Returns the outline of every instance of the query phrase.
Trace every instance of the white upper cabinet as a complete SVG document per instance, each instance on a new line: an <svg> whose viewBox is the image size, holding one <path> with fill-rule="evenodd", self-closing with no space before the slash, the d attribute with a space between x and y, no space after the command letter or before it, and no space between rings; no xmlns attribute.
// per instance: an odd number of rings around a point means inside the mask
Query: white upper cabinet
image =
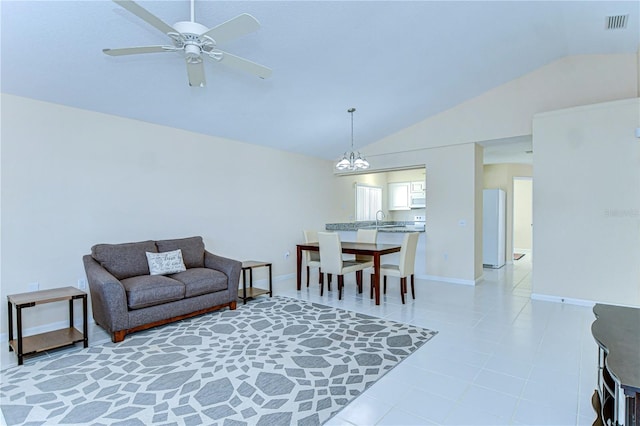
<svg viewBox="0 0 640 426"><path fill-rule="evenodd" d="M410 182L410 192L413 194L420 193L424 194L426 188L425 187L425 182L423 181L414 181Z"/></svg>
<svg viewBox="0 0 640 426"><path fill-rule="evenodd" d="M400 182L396 183L388 183L389 195L388 193L389 209L390 211L397 210L410 210L410 198L411 182Z"/></svg>

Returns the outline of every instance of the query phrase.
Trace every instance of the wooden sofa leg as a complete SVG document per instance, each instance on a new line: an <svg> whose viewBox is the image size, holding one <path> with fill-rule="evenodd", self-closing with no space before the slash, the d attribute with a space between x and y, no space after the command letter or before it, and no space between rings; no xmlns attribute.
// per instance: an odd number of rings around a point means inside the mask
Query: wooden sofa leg
<svg viewBox="0 0 640 426"><path fill-rule="evenodd" d="M237 306L237 301L233 301L229 303L229 306L230 310L236 310Z"/></svg>
<svg viewBox="0 0 640 426"><path fill-rule="evenodd" d="M118 331L116 331L112 333L112 342L114 343L118 343L123 341L126 335L126 331L122 330Z"/></svg>

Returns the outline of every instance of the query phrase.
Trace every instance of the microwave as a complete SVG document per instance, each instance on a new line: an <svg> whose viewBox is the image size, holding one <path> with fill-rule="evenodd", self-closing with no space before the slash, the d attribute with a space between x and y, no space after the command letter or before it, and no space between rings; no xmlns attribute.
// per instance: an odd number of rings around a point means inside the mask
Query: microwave
<svg viewBox="0 0 640 426"><path fill-rule="evenodd" d="M411 194L410 197L410 207L413 208L425 208L426 206L426 198L424 193L420 194Z"/></svg>

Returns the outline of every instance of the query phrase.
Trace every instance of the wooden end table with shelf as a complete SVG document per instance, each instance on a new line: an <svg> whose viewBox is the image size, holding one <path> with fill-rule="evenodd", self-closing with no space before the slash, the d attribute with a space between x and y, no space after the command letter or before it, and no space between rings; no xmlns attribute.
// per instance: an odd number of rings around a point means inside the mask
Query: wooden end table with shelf
<svg viewBox="0 0 640 426"><path fill-rule="evenodd" d="M242 264L242 280L243 282L241 299L243 300L243 304L246 304L247 299L255 297L264 294L269 294L269 297L272 297L272 263L259 261L244 261ZM254 268L258 268L261 267L267 267L269 271L269 290L253 287L253 276L252 272ZM247 270L249 273L249 288L247 288L246 274Z"/></svg>
<svg viewBox="0 0 640 426"><path fill-rule="evenodd" d="M84 347L88 348L87 297L87 293L74 287L59 288L16 294L7 296L8 302L8 320L9 350L17 353L19 366L23 364L24 356L70 345L80 342L84 342ZM22 322L22 309L59 301L69 301L69 327L58 330L23 337ZM82 300L83 316L83 333L74 327L74 302L77 298ZM13 310L14 306L16 310L17 339L13 339Z"/></svg>

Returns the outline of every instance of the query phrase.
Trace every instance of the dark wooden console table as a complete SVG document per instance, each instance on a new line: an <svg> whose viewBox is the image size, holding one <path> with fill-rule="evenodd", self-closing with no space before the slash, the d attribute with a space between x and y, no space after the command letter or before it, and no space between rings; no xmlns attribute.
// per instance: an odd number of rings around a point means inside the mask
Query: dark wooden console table
<svg viewBox="0 0 640 426"><path fill-rule="evenodd" d="M592 334L599 346L598 369L598 388L593 396L592 403L599 415L594 424L634 426L640 426L640 309L635 308L596 304L593 309L596 319L592 325Z"/></svg>

